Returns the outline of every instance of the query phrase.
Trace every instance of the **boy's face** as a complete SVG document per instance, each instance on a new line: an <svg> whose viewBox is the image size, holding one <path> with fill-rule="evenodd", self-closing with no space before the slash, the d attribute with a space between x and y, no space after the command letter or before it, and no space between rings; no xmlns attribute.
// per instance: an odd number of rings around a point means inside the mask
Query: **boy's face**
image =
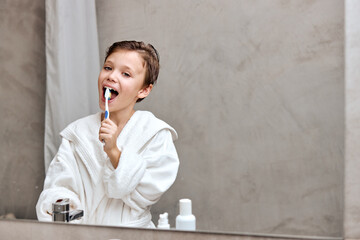
<svg viewBox="0 0 360 240"><path fill-rule="evenodd" d="M133 108L137 99L146 97L151 92L147 88L143 86L146 72L146 70L143 58L135 51L119 50L111 54L108 58L107 58L99 75L98 81L99 105L102 110L105 110L105 99L104 95L106 86L111 88L116 91L111 91L111 98L108 102L110 112L125 110L129 108Z"/></svg>

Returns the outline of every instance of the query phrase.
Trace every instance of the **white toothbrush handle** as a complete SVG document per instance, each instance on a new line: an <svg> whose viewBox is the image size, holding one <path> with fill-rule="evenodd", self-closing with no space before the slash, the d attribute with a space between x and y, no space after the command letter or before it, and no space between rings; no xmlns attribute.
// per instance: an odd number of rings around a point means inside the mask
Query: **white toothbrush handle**
<svg viewBox="0 0 360 240"><path fill-rule="evenodd" d="M105 119L109 118L110 114L108 106L108 98L106 98L105 105Z"/></svg>

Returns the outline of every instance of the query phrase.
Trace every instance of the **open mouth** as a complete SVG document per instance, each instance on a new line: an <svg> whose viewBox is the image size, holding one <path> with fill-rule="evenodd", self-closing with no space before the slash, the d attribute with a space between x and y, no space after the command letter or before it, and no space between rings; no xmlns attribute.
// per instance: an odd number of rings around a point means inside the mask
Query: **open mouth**
<svg viewBox="0 0 360 240"><path fill-rule="evenodd" d="M106 89L109 89L110 91L110 100L111 100L117 97L119 93L115 90L109 87L105 86L104 88L103 86L103 94L105 99L105 95Z"/></svg>

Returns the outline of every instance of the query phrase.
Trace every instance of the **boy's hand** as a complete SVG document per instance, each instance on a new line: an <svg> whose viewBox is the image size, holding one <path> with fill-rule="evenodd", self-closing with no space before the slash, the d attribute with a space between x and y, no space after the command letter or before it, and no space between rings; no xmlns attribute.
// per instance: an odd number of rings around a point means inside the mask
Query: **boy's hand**
<svg viewBox="0 0 360 240"><path fill-rule="evenodd" d="M103 142L104 143L104 147L103 148L106 153L110 159L113 166L116 168L118 164L121 152L120 151L117 147L116 142L119 135L121 129L119 129L115 123L108 118L109 119L105 119L101 122L101 126L99 132L99 140Z"/></svg>

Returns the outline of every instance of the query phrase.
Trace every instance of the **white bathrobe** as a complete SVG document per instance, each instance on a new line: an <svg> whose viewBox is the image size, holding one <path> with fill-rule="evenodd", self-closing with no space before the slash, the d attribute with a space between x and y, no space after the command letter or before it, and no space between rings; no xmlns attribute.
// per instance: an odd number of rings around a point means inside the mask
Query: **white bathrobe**
<svg viewBox="0 0 360 240"><path fill-rule="evenodd" d="M84 216L78 223L112 225L116 226L155 227L151 220L150 207L159 200L161 196L174 182L177 174L179 163L178 156L173 141L177 139L177 133L173 128L147 111L136 111L125 126L117 139L117 145L121 152L118 168L114 169L107 155L103 150L103 145L98 139L101 122L101 112L78 120L72 123L61 132L62 141L57 154L49 166L44 185L44 189L39 198L36 208L38 219L42 221L51 221L52 203L61 198L70 198L71 208L84 210Z"/></svg>

